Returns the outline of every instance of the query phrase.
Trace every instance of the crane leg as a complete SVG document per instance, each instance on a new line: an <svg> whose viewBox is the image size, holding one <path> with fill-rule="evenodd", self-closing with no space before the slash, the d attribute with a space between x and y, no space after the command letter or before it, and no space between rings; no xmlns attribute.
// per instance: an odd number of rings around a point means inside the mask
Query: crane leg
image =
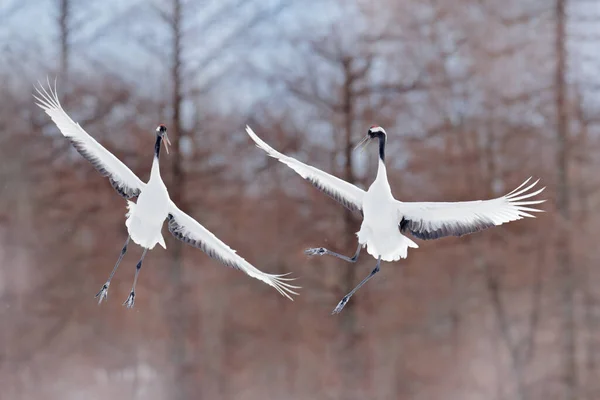
<svg viewBox="0 0 600 400"><path fill-rule="evenodd" d="M345 256L326 249L322 247L318 248L310 248L305 250L305 254L310 255L316 255L320 256L325 255L330 255L339 258L348 262L355 263L358 258L362 248L362 244L361 246L360 242L355 253L352 257Z"/></svg>
<svg viewBox="0 0 600 400"><path fill-rule="evenodd" d="M144 250L140 260L139 261L136 266L136 268L132 289L127 299L123 304L124 305L128 308L132 308L134 304L135 298L135 288L140 270L142 265L143 260L148 250L147 248L144 248Z"/></svg>
<svg viewBox="0 0 600 400"><path fill-rule="evenodd" d="M375 275L380 269L381 257L379 257L375 268L368 276L364 279L351 291L346 295L345 295L332 312L332 314L336 314L340 313L349 300L352 295L361 287Z"/></svg>
<svg viewBox="0 0 600 400"><path fill-rule="evenodd" d="M106 299L109 286L112 279L119 265L127 250L128 245L130 240L130 236L129 235L122 249L119 257L108 279L101 289L96 295L95 297L99 299L98 304L102 303L102 300Z"/></svg>

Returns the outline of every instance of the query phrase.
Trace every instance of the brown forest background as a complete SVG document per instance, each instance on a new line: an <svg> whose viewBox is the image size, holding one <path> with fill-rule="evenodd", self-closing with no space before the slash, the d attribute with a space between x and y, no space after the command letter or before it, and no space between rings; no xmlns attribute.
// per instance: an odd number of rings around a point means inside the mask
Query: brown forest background
<svg viewBox="0 0 600 400"><path fill-rule="evenodd" d="M0 4L0 238L0 398L5 399L514 399L600 399L600 318L598 220L594 211L600 201L599 57L600 3L589 0L345 0L139 0L127 2L91 0L3 0ZM307 258L303 249L322 245L345 254L353 253L360 220L252 145L243 128L246 123L275 148L364 187L374 178L376 152L361 156L350 151L372 123L384 126L388 133L388 173L397 199L450 202L503 195L531 175L543 178L546 214L465 237L424 242L403 261L384 265L381 273L353 297L341 316L329 315L341 297L373 268L375 260L364 254L355 266L334 258ZM112 283L107 303L98 306L93 297L107 278L125 238L125 203L96 171L74 151L32 99L34 82L57 76L60 99L69 114L145 180L149 175L154 127L167 123L175 151L161 160L163 176L175 202L264 272L293 272L303 289L293 303L262 283L217 263L196 249L182 245L165 232L167 251L157 248L146 256L133 311L123 308L141 249L132 245Z"/></svg>

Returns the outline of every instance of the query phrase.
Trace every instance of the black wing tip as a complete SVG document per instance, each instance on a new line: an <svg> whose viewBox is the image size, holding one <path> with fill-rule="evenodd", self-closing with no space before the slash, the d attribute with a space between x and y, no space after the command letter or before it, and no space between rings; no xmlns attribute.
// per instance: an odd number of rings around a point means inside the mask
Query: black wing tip
<svg viewBox="0 0 600 400"><path fill-rule="evenodd" d="M354 203L348 200L335 191L329 190L324 186L316 179L311 178L310 176L305 179L316 188L320 191L324 193L351 211L356 212L362 212L362 208L358 206Z"/></svg>
<svg viewBox="0 0 600 400"><path fill-rule="evenodd" d="M169 212L168 217L168 230L175 238L191 246L199 249L211 258L212 258L224 265L236 269L241 269L236 263L221 256L215 250L208 246L201 240L187 236L183 231L184 227L178 223L173 214Z"/></svg>
<svg viewBox="0 0 600 400"><path fill-rule="evenodd" d="M175 238L187 244L199 249L212 258L224 265L234 269L243 271L244 269L237 263L221 256L213 249L207 246L203 241L192 238L183 233L182 231L184 227L178 223L173 214L169 213L167 217L168 221L168 230ZM290 273L278 275L263 274L269 278L265 281L264 279L259 279L261 280L277 290L283 296L293 301L292 295L300 295L294 290L302 288L299 286L292 285L288 282L295 280L296 278L287 277Z"/></svg>
<svg viewBox="0 0 600 400"><path fill-rule="evenodd" d="M455 224L452 226L444 225L437 229L427 229L418 221L414 221L403 218L399 225L401 232L409 232L416 237L423 240L433 240L450 236L460 237L466 235L482 231L489 228L496 226L496 225L493 221L480 219L480 220L471 224L463 224L465 225Z"/></svg>
<svg viewBox="0 0 600 400"><path fill-rule="evenodd" d="M138 196L142 191L138 188L132 188L117 180L116 180L100 161L94 155L87 151L85 147L78 141L71 137L67 137L67 138L71 144L83 158L87 160L103 177L109 177L109 181L112 187L116 190L118 194L127 199L130 199Z"/></svg>

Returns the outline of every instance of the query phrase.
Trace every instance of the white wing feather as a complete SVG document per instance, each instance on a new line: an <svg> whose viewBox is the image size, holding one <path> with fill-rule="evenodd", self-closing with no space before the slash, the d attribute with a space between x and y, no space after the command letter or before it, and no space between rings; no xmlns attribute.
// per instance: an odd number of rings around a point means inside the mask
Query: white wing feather
<svg viewBox="0 0 600 400"><path fill-rule="evenodd" d="M145 185L129 168L116 157L107 150L85 131L78 123L74 122L64 110L61 105L58 98L56 86L53 89L48 81L48 90L40 84L36 89L39 96L34 95L38 106L48 114L64 136L69 139L78 152L85 158L104 176L109 177L111 183L116 190L125 198L131 198L137 196Z"/></svg>
<svg viewBox="0 0 600 400"><path fill-rule="evenodd" d="M263 149L270 156L277 159L288 166L319 189L352 211L358 211L362 210L362 203L365 191L343 180L311 166L305 164L291 157L285 155L275 150L256 135L249 126L246 126L246 131L259 148Z"/></svg>
<svg viewBox="0 0 600 400"><path fill-rule="evenodd" d="M425 239L435 239L446 236L459 236L479 231L494 226L528 217L535 217L530 212L543 212L543 210L527 207L531 205L540 204L547 200L527 200L541 193L545 187L532 192L528 192L537 184L539 180L524 188L531 178L530 178L510 193L496 199L461 202L397 202L398 211L401 219L400 228L404 231L409 231L418 238Z"/></svg>
<svg viewBox="0 0 600 400"><path fill-rule="evenodd" d="M291 285L285 282L293 280L292 278L284 278L289 274L277 275L268 274L259 270L242 258L237 253L191 217L182 211L171 201L169 207L169 221L168 226L169 230L176 238L201 250L211 257L228 266L242 271L250 276L259 280L273 287L281 294L291 300L293 300L290 294L298 294L293 290L301 287Z"/></svg>

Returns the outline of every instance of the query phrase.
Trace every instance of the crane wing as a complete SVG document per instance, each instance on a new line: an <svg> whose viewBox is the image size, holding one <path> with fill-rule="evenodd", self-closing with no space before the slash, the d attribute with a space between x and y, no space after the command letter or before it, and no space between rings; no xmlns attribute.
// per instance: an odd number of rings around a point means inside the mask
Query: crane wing
<svg viewBox="0 0 600 400"><path fill-rule="evenodd" d="M539 180L524 188L531 179L531 177L507 195L495 199L460 202L397 202L398 211L401 219L400 226L401 231L408 231L420 239L435 239L447 236L460 236L527 217L535 217L529 212L543 212L543 210L527 207L545 202L547 200L531 200L531 198L541 193L546 187L533 191L529 191L535 186Z"/></svg>
<svg viewBox="0 0 600 400"><path fill-rule="evenodd" d="M62 107L59 101L56 89L56 84L53 89L48 81L48 90L41 83L36 89L38 95L34 95L38 106L44 110L51 118L57 126L62 134L66 137L80 154L92 164L101 175L109 178L111 184L120 195L128 199L138 196L145 185L129 168L116 157L107 150L85 131L80 125L72 120Z"/></svg>
<svg viewBox="0 0 600 400"><path fill-rule="evenodd" d="M293 300L290 294L298 294L293 290L301 287L291 285L285 282L293 280L292 278L284 278L288 274L278 275L274 275L265 273L259 270L242 258L237 253L191 217L182 211L171 201L169 206L168 227L169 231L178 239L201 250L211 257L225 265L242 271L252 277L262 281L267 284L273 287L281 294L291 300Z"/></svg>
<svg viewBox="0 0 600 400"><path fill-rule="evenodd" d="M260 148L266 152L270 156L277 159L288 166L317 188L337 201L352 211L362 211L362 201L365 194L365 191L345 181L316 168L305 164L291 157L285 155L275 150L256 135L248 125L246 131L256 144Z"/></svg>

